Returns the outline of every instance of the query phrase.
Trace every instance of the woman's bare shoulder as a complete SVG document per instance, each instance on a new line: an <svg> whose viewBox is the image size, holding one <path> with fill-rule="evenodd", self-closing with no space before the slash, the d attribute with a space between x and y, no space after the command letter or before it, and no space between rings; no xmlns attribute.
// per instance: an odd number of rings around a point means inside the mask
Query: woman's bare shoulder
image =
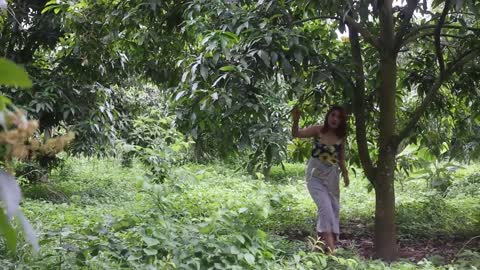
<svg viewBox="0 0 480 270"><path fill-rule="evenodd" d="M317 137L321 137L323 128L323 125L315 125L312 127L314 127L317 133Z"/></svg>
<svg viewBox="0 0 480 270"><path fill-rule="evenodd" d="M312 133L311 134L312 136L310 137L319 138L320 138L322 134L322 132L323 126L321 125L312 125L308 127L309 131L310 129Z"/></svg>

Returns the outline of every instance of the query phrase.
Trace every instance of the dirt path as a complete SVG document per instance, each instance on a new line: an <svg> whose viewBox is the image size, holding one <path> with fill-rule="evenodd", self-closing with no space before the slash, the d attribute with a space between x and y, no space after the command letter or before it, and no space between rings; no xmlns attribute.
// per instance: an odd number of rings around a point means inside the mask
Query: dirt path
<svg viewBox="0 0 480 270"><path fill-rule="evenodd" d="M413 239L401 239L399 242L399 258L407 259L413 262L418 262L424 258L428 258L434 256L441 256L437 259L443 259L445 263L451 262L462 249L467 249L479 251L480 249L480 238L471 240L466 247L465 245L470 239L463 237L451 237L444 236L430 239L424 237ZM361 257L372 259L374 256L373 235L363 235L343 234L338 245L339 246L346 249L355 249Z"/></svg>
<svg viewBox="0 0 480 270"><path fill-rule="evenodd" d="M431 258L434 256L446 263L451 262L462 249L467 249L480 251L480 237L473 239L467 237L461 236L442 235L429 238L425 237L408 238L401 235L399 238L399 258L408 260L414 262L420 261L424 258ZM337 246L349 250L353 250L360 256L367 259L372 259L374 256L373 233L363 224L357 224L350 224L343 229ZM311 232L294 230L287 232L279 233L291 240L300 240L308 243Z"/></svg>

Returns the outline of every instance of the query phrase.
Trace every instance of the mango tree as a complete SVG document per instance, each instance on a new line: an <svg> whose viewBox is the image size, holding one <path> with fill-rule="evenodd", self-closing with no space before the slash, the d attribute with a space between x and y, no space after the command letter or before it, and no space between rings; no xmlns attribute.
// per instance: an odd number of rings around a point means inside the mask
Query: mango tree
<svg viewBox="0 0 480 270"><path fill-rule="evenodd" d="M263 4L255 1L191 1L186 7L183 30L186 34L189 52L189 56L177 64L185 70L173 97L177 104L177 120L181 129L195 137L197 153L227 156L233 153L247 152L249 155L246 167L252 173L260 172L267 176L272 165L281 163L285 159L287 151L289 123L289 101L302 96L310 96L318 100L329 97L324 95L326 88L335 88L335 84L328 84L333 78L327 71L327 65L338 53L338 49L343 43L337 40L334 30L325 23L321 22L294 28L289 22L290 18L284 14L285 3L275 1ZM323 106L311 109L322 110Z"/></svg>
<svg viewBox="0 0 480 270"><path fill-rule="evenodd" d="M418 124L424 118L450 129L448 136L436 136L441 145L432 147L432 153L444 153L441 142L452 143L453 134L462 134L459 124L468 120L470 127L478 126L478 114L458 120L455 108L468 108L473 114L478 103L475 87L478 83L478 65L480 29L478 19L478 5L472 1L434 1L430 3L411 0L394 5L393 1L227 1L209 1L195 0L187 9L187 31L192 34L194 43L192 60L186 63L186 70L176 96L177 100L191 101L190 121L194 130L211 126L211 131L220 129L214 124L223 121L229 131L252 126L265 118L255 118L255 106L272 95L264 82L270 80L285 83L276 93L284 91L285 101L301 96L302 88L311 89L327 101L325 93L341 96L347 105L351 104L355 120L356 145L360 162L368 179L374 187L376 196L375 225L375 248L377 256L386 260L396 258L395 202L394 181L397 154L408 144L420 139L428 141L431 129ZM337 41L332 28L345 32L347 27L349 46ZM228 110L237 110L243 114L241 118L228 123L223 117ZM213 107L217 117L201 122ZM226 142L238 142L240 131L236 131Z"/></svg>
<svg viewBox="0 0 480 270"><path fill-rule="evenodd" d="M9 2L9 10L0 14L0 39L1 55L25 66L33 81L33 87L26 91L17 91L11 88L3 88L2 92L15 100L16 104L25 108L40 121L40 129L48 138L56 130L66 128L76 131L78 136L71 148L75 153L96 154L104 154L110 151L117 138L129 132L132 116L140 114L136 100L129 99L130 91L144 91L142 85L146 78L163 86L176 85L179 76L174 67L176 57L180 56L184 45L176 29L181 21L182 1L164 1L160 2L144 1L48 1L14 0Z"/></svg>
<svg viewBox="0 0 480 270"><path fill-rule="evenodd" d="M351 43L350 56L354 78L351 84L353 88L353 103L357 146L362 166L367 177L375 188L376 199L375 222L375 252L380 258L391 260L396 257L395 208L394 176L396 165L396 155L406 141L423 132L418 125L420 119L432 109L431 105L449 91L458 91L465 95L474 96L479 94L472 92L475 86L463 85L464 89L454 88L456 80L461 76L463 69L476 69L473 64L480 54L480 33L478 17L478 4L469 1L452 1L433 1L431 7L427 1L409 0L402 4L394 5L393 1L332 1L330 13L324 6L308 4L315 12L312 16L302 20L327 18L338 21L340 29L348 25L348 35ZM378 118L368 125L375 125L378 129L376 162L372 161L367 136L367 115L372 110L378 112ZM367 73L364 68L374 64L376 68ZM367 89L366 82L374 82L374 89ZM373 106L367 105L367 98L374 99ZM470 101L470 106L474 105L478 106L478 101ZM415 102L404 102L410 98Z"/></svg>

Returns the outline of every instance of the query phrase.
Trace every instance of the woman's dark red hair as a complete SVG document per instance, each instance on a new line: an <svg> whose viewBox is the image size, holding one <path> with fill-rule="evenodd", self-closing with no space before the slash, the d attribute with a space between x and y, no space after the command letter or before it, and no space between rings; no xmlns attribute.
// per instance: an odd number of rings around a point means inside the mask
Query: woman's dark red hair
<svg viewBox="0 0 480 270"><path fill-rule="evenodd" d="M328 123L328 119L330 115L333 111L338 111L340 114L340 121L339 125L334 131L334 132L338 138L343 138L346 136L346 132L347 124L346 125L347 115L346 111L343 107L336 105L335 105L330 108L325 117L325 119L323 127L321 131L323 133L324 133L328 132L331 128Z"/></svg>

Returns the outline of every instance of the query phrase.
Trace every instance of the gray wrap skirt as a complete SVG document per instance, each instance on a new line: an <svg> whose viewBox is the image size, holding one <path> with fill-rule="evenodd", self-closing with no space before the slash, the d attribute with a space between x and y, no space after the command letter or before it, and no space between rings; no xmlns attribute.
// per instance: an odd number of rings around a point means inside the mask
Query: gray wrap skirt
<svg viewBox="0 0 480 270"><path fill-rule="evenodd" d="M305 172L308 190L318 208L317 213L317 217L316 230L318 233L323 232L330 232L339 235L339 199L340 195L339 186L339 170L338 166L325 163L316 158L311 157L307 164Z"/></svg>

